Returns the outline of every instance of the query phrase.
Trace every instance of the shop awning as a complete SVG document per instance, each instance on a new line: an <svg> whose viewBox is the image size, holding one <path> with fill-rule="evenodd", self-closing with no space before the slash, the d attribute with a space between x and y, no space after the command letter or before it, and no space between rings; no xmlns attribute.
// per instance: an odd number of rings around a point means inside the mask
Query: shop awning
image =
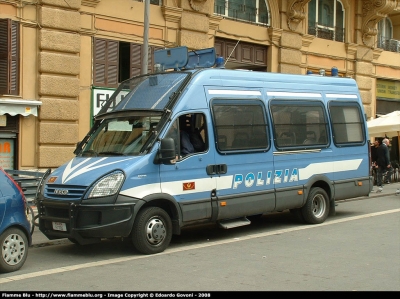
<svg viewBox="0 0 400 299"><path fill-rule="evenodd" d="M18 114L25 116L32 115L37 116L37 107L41 105L42 103L41 101L33 100L27 100L5 99L1 99L0 97L0 115L9 114L12 116L14 116Z"/></svg>

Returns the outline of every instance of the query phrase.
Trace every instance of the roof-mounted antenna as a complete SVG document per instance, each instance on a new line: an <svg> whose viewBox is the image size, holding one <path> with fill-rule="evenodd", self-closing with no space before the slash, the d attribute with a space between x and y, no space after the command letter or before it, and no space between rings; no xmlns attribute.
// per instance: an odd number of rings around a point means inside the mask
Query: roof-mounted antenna
<svg viewBox="0 0 400 299"><path fill-rule="evenodd" d="M241 39L239 39L236 44L235 46L228 57L224 65L225 66L232 54L236 48Z"/></svg>

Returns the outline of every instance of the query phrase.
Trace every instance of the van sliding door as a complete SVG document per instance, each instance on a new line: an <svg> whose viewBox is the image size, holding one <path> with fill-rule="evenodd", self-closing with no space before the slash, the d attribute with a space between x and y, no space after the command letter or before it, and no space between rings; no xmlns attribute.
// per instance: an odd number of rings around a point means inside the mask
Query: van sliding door
<svg viewBox="0 0 400 299"><path fill-rule="evenodd" d="M332 151L330 145L328 119L326 113L321 94L317 93L284 93L274 92L266 94L276 97L270 103L270 111L273 124L274 138L274 163L275 171L274 176L276 192L276 209L279 211L301 207L305 201L311 185L314 181L321 179L325 181L333 181L333 174ZM283 99L277 99L281 94Z"/></svg>
<svg viewBox="0 0 400 299"><path fill-rule="evenodd" d="M228 219L259 214L274 210L275 204L274 186L272 179L273 168L272 157L270 150L270 138L265 106L261 98L261 90L243 90L209 89L206 91L210 97L211 109L213 118L216 158L216 164L225 166L224 170L218 174L217 185L218 219Z"/></svg>

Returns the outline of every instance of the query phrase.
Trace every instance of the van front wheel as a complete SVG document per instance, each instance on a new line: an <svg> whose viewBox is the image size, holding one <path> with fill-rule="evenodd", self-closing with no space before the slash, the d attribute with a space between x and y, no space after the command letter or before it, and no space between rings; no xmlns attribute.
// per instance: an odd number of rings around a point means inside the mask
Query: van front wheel
<svg viewBox="0 0 400 299"><path fill-rule="evenodd" d="M139 212L134 223L132 233L132 241L136 250L144 254L153 254L163 252L168 246L172 237L172 222L167 212L161 208L155 207L148 207Z"/></svg>
<svg viewBox="0 0 400 299"><path fill-rule="evenodd" d="M327 193L322 188L317 187L311 188L305 205L301 208L301 212L305 222L311 224L316 224L323 223L327 219L329 212L329 201Z"/></svg>

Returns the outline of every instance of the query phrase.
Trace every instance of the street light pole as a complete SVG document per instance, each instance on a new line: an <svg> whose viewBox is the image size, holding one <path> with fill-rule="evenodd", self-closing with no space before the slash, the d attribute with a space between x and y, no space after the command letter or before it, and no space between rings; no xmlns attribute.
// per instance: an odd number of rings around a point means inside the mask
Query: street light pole
<svg viewBox="0 0 400 299"><path fill-rule="evenodd" d="M143 36L142 55L141 75L147 74L148 70L148 42L149 22L149 12L150 0L143 0L144 2L144 31Z"/></svg>

